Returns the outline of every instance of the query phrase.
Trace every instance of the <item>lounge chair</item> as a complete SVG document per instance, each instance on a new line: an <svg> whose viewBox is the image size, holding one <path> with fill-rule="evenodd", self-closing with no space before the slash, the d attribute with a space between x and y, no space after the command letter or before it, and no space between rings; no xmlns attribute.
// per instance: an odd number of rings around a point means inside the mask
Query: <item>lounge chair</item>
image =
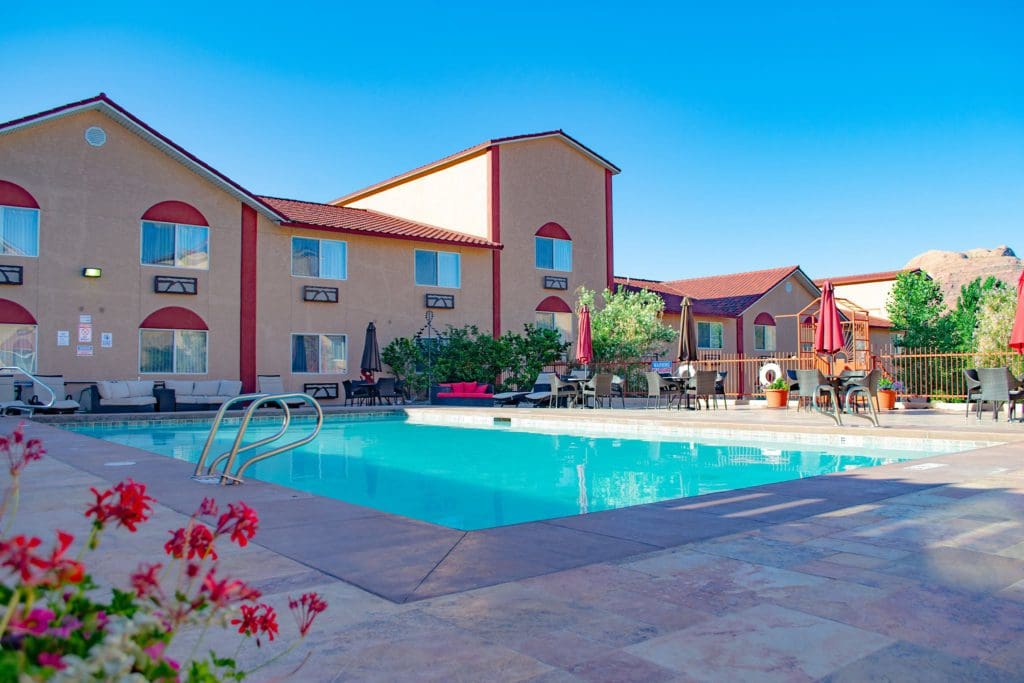
<svg viewBox="0 0 1024 683"><path fill-rule="evenodd" d="M63 375L36 375L32 390L32 395L29 402L34 408L36 412L47 413L73 413L81 410L81 405L67 394Z"/></svg>
<svg viewBox="0 0 1024 683"><path fill-rule="evenodd" d="M614 394L612 389L614 376L609 373L599 373L589 382L583 386L582 395L583 403L585 407L589 396L593 400L595 409L599 405L603 407L604 398L607 398L611 408L611 402Z"/></svg>
<svg viewBox="0 0 1024 683"><path fill-rule="evenodd" d="M1011 374L1007 367L999 368L981 368L977 369L980 387L977 397L977 416L980 421L984 403L989 401L993 406L993 420L998 420L998 412L1002 403L1009 403L1008 419L1013 419L1015 412L1016 403L1024 399L1024 392L1021 388L1021 382Z"/></svg>
<svg viewBox="0 0 1024 683"><path fill-rule="evenodd" d="M568 405L570 399L575 397L575 387L562 381L555 373L540 373L534 385L533 390L522 398L536 405L544 402L550 407L556 407L560 399L564 397Z"/></svg>
<svg viewBox="0 0 1024 683"><path fill-rule="evenodd" d="M277 394L294 393L286 391L281 377L278 373L271 375L257 375L257 393L273 395ZM290 408L302 407L306 401L298 401L288 401L287 404Z"/></svg>
<svg viewBox="0 0 1024 683"><path fill-rule="evenodd" d="M4 415L13 414L26 414L31 415L35 408L20 400L15 399L14 375L0 375L0 414Z"/></svg>
<svg viewBox="0 0 1024 683"><path fill-rule="evenodd" d="M981 387L981 383L978 377L978 373L977 369L964 369L963 371L965 382L965 420L969 417L971 403L979 401L978 395L980 394Z"/></svg>

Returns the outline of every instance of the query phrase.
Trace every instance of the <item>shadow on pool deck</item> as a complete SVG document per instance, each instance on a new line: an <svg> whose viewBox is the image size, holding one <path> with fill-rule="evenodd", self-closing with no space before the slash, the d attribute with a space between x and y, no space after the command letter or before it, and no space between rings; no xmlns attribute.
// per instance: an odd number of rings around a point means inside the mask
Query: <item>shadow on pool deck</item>
<svg viewBox="0 0 1024 683"><path fill-rule="evenodd" d="M191 481L192 464L33 422L29 430L44 439L53 458L113 483L129 476L145 483L159 503L188 515L205 496L215 494L219 502L243 500L257 508L261 518L259 545L399 604L542 575L600 562L616 561L670 547L724 537L774 524L822 514L975 478L1006 460L1001 446L975 451L969 460L953 456L932 456L925 459L937 467L920 469L920 460L715 494L469 532L460 531L257 481L234 487L213 487ZM3 429L11 429L15 421L7 419Z"/></svg>

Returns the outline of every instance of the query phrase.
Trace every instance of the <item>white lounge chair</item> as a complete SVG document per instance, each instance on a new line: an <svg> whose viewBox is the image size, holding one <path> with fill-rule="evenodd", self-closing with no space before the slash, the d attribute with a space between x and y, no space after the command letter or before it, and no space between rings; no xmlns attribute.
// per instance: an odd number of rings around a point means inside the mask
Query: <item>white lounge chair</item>
<svg viewBox="0 0 1024 683"><path fill-rule="evenodd" d="M30 402L36 412L51 413L72 413L81 410L81 405L67 394L63 375L36 375L32 390ZM54 402L49 404L52 396Z"/></svg>

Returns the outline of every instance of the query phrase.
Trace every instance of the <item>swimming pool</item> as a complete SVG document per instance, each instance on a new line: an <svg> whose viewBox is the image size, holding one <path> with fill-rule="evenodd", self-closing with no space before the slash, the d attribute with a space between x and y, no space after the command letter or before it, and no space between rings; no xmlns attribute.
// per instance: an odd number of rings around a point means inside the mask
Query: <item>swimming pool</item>
<svg viewBox="0 0 1024 683"><path fill-rule="evenodd" d="M511 429L446 426L414 423L400 416L357 420L328 417L318 439L304 447L252 465L245 476L466 531L624 507L890 463L958 449L942 442L923 443L920 450L884 450L767 442L756 443L722 439L694 441L692 437L585 435ZM195 463L207 436L209 423L78 424L69 428L80 433ZM247 443L277 431L278 422L264 422L250 426ZM210 455L228 450L234 429L223 429ZM291 429L304 434L310 426L299 421Z"/></svg>

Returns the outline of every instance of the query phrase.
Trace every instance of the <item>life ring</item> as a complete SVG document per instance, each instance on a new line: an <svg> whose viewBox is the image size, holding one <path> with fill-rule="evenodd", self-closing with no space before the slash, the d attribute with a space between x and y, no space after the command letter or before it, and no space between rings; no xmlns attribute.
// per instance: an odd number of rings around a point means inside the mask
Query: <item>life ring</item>
<svg viewBox="0 0 1024 683"><path fill-rule="evenodd" d="M691 377L695 376L695 370L692 364L684 363L679 366L676 370L675 377L682 377L684 372L687 373L687 376Z"/></svg>
<svg viewBox="0 0 1024 683"><path fill-rule="evenodd" d="M784 376L782 369L779 364L772 362L763 364L759 371L759 381L762 386L766 386L778 379Z"/></svg>

